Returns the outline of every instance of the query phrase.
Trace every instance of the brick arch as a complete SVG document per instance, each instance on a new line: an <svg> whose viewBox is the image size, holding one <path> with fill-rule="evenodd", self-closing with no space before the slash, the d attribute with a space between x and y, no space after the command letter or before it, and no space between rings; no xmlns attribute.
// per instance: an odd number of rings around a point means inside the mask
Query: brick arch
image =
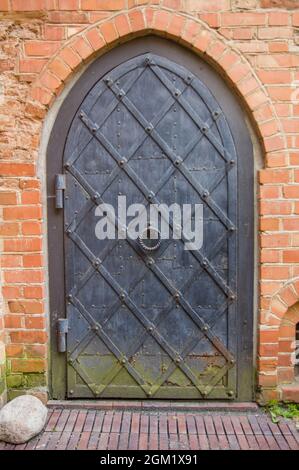
<svg viewBox="0 0 299 470"><path fill-rule="evenodd" d="M266 156L266 161L271 158L272 151L287 150L287 144L273 105L261 82L257 77L251 65L240 52L229 45L223 36L209 28L206 24L190 15L159 6L136 7L128 11L115 14L91 26L86 28L64 43L56 55L51 58L43 69L37 80L33 83L30 93L30 98L39 102L43 105L49 107L63 88L64 84L82 64L103 53L120 43L135 37L150 34L156 34L176 41L194 51L217 69L228 80L242 100L248 110L258 134Z"/></svg>
<svg viewBox="0 0 299 470"><path fill-rule="evenodd" d="M296 325L299 321L299 276L287 282L272 298L268 312L259 332L259 346L258 357L259 384L262 394L262 401L267 401L271 399L290 399L295 401L299 401L299 383L286 387L284 383L290 383L294 381L294 367L291 361L291 357L294 352L295 330Z"/></svg>

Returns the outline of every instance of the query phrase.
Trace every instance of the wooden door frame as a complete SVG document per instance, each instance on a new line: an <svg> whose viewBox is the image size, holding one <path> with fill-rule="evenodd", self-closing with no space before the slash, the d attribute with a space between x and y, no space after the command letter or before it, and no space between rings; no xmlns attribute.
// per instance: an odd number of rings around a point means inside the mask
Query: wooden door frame
<svg viewBox="0 0 299 470"><path fill-rule="evenodd" d="M65 317L64 247L63 210L56 210L54 202L55 191L54 184L56 174L63 173L63 155L67 134L77 110L86 95L97 81L117 65L138 55L150 52L163 56L187 68L202 80L214 96L223 110L232 133L238 157L238 222L239 230L238 240L237 287L237 311L242 312L242 321L237 322L238 344L237 397L234 401L250 401L254 399L254 362L253 358L254 296L253 286L254 274L254 167L253 146L242 107L222 77L206 63L192 52L171 41L153 36L145 36L121 45L103 55L91 63L72 88L65 99L59 111L52 129L47 150L47 200L50 314L50 360L49 394L52 399L66 399L66 354L57 352L57 340L56 327L57 319Z"/></svg>

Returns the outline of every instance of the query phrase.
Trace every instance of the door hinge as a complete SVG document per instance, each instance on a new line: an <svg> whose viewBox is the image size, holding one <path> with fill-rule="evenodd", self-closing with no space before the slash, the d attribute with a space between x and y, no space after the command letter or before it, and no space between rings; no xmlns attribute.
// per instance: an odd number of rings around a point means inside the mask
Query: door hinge
<svg viewBox="0 0 299 470"><path fill-rule="evenodd" d="M58 352L66 352L66 337L68 330L68 320L66 319L58 319L57 324L57 346Z"/></svg>
<svg viewBox="0 0 299 470"><path fill-rule="evenodd" d="M56 174L55 177L55 205L56 209L62 209L63 207L63 192L66 188L66 182L65 175L63 174Z"/></svg>

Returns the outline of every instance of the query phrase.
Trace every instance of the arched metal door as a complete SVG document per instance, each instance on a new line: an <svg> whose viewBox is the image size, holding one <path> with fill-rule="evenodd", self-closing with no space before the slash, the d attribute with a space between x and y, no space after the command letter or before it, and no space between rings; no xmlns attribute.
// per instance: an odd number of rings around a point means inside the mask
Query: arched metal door
<svg viewBox="0 0 299 470"><path fill-rule="evenodd" d="M250 207L240 207L240 202L250 201L252 168L248 173L245 187L240 187L240 176L244 159L239 152L250 153L250 141L247 137L248 148L239 148L228 118L228 112L236 113L234 108L219 102L194 68L152 47L144 51L129 50L129 57L124 54L89 87L74 113L62 141L54 143L63 146L61 178L64 183L63 223L64 239L65 312L67 332L66 347L67 397L176 398L232 399L242 397L239 368L245 366L248 389L243 395L251 396L250 371L251 338L241 336L246 323L250 330L252 266L249 259L249 285L245 285L239 268L244 248L251 257L252 239L250 231L252 212ZM175 221L169 216L170 239L161 241L157 249L150 251L141 246L139 241L131 239L99 240L95 235L97 206L104 203L117 207L118 196L126 196L127 204L203 205L203 246L199 249L186 251L184 237L175 241L172 237ZM246 346L247 364L241 351ZM115 222L117 229L120 222L118 216Z"/></svg>

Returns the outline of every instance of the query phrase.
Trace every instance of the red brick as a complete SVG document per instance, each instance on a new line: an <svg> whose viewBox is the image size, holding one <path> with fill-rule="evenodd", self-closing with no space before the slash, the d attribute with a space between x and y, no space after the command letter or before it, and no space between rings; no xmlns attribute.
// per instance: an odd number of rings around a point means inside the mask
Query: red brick
<svg viewBox="0 0 299 470"><path fill-rule="evenodd" d="M22 204L37 204L41 202L41 195L39 191L23 191L22 194L21 200Z"/></svg>
<svg viewBox="0 0 299 470"><path fill-rule="evenodd" d="M0 223L0 235L3 237L15 236L19 234L19 224L17 223Z"/></svg>
<svg viewBox="0 0 299 470"><path fill-rule="evenodd" d="M253 28L235 28L232 30L233 34L233 38L239 40L249 40L253 38L255 32Z"/></svg>
<svg viewBox="0 0 299 470"><path fill-rule="evenodd" d="M282 398L284 401L288 401L296 403L299 403L299 384L294 384L290 385L284 385L281 387L282 391Z"/></svg>
<svg viewBox="0 0 299 470"><path fill-rule="evenodd" d="M248 64L240 63L236 63L228 72L228 75L236 84L248 75L250 71L247 65Z"/></svg>
<svg viewBox="0 0 299 470"><path fill-rule="evenodd" d="M44 0L11 0L12 2L12 9L15 11L34 11L43 10L44 8Z"/></svg>
<svg viewBox="0 0 299 470"><path fill-rule="evenodd" d="M258 88L260 86L258 81L253 77L248 77L240 82L238 85L239 89L243 94L244 95L246 95L251 92Z"/></svg>
<svg viewBox="0 0 299 470"><path fill-rule="evenodd" d="M259 343L259 352L260 356L265 357L277 357L278 351L278 343L264 344Z"/></svg>
<svg viewBox="0 0 299 470"><path fill-rule="evenodd" d="M27 268L30 267L42 267L43 265L43 256L40 254L32 254L34 255L28 254L30 255L24 255L23 258L23 266Z"/></svg>
<svg viewBox="0 0 299 470"><path fill-rule="evenodd" d="M257 73L261 81L266 84L279 84L290 83L291 81L291 72L286 70L258 70Z"/></svg>
<svg viewBox="0 0 299 470"><path fill-rule="evenodd" d="M239 26L244 25L249 26L262 25L266 25L266 13L250 12L226 12L221 15L222 26Z"/></svg>
<svg viewBox="0 0 299 470"><path fill-rule="evenodd" d="M55 75L63 81L64 80L70 75L71 71L71 70L68 65L58 58L55 58L51 63L49 66L49 70L51 70L54 74Z"/></svg>
<svg viewBox="0 0 299 470"><path fill-rule="evenodd" d="M145 22L144 17L142 11L137 11L139 10L135 11L130 11L128 14L130 24L132 32L139 31L145 29Z"/></svg>
<svg viewBox="0 0 299 470"><path fill-rule="evenodd" d="M55 54L55 53L59 48L59 43L46 41L27 41L25 44L25 53L29 56L50 57Z"/></svg>
<svg viewBox="0 0 299 470"><path fill-rule="evenodd" d="M42 240L39 238L22 238L18 239L10 239L4 240L4 251L7 252L28 252L41 251L42 247Z"/></svg>
<svg viewBox="0 0 299 470"><path fill-rule="evenodd" d="M262 217L260 219L260 230L263 231L275 231L279 230L279 220L276 216L276 218L266 217L268 218Z"/></svg>
<svg viewBox="0 0 299 470"><path fill-rule="evenodd" d="M275 358L259 358L258 362L259 370L266 372L276 371L277 365L277 359Z"/></svg>
<svg viewBox="0 0 299 470"><path fill-rule="evenodd" d="M18 344L7 344L6 347L6 353L7 357L22 357L24 354L24 348L22 345Z"/></svg>
<svg viewBox="0 0 299 470"><path fill-rule="evenodd" d="M287 308L286 304L282 302L283 301L277 298L274 298L271 303L271 311L275 316L282 317L286 312Z"/></svg>
<svg viewBox="0 0 299 470"><path fill-rule="evenodd" d="M125 9L126 7L126 0L81 0L81 6L82 10L106 10L108 11Z"/></svg>
<svg viewBox="0 0 299 470"><path fill-rule="evenodd" d="M72 44L73 49L77 52L82 59L85 59L89 57L93 52L93 50L89 43L85 40L83 38L79 37L79 38L75 40Z"/></svg>
<svg viewBox="0 0 299 470"><path fill-rule="evenodd" d="M52 93L47 89L39 86L34 86L31 90L30 94L31 98L37 101L44 105L48 105L51 101L53 97Z"/></svg>
<svg viewBox="0 0 299 470"><path fill-rule="evenodd" d="M220 15L217 13L204 13L199 15L201 20L207 23L210 27L214 28L218 28L220 25Z"/></svg>
<svg viewBox="0 0 299 470"><path fill-rule="evenodd" d="M69 47L65 47L60 53L59 56L65 64L66 63L72 69L73 69L78 66L81 62L81 59L77 53L75 53L75 51Z"/></svg>
<svg viewBox="0 0 299 470"><path fill-rule="evenodd" d="M261 262L264 263L276 263L280 261L280 251L278 250L274 250L262 249L261 252Z"/></svg>
<svg viewBox="0 0 299 470"><path fill-rule="evenodd" d="M282 247L288 247L290 243L290 235L288 234L262 234L261 237L261 246L264 247L271 247L275 248Z"/></svg>
<svg viewBox="0 0 299 470"><path fill-rule="evenodd" d="M25 348L25 353L27 357L36 357L45 358L47 351L46 346L44 345L26 345Z"/></svg>
<svg viewBox="0 0 299 470"><path fill-rule="evenodd" d="M65 11L54 11L48 13L48 17L49 21L55 23L70 24L74 24L89 23L89 18L87 14L82 12L83 13L79 12L71 11L73 12Z"/></svg>
<svg viewBox="0 0 299 470"><path fill-rule="evenodd" d="M283 229L287 231L299 231L299 218L297 217L293 217L289 219L284 219L283 222Z"/></svg>
<svg viewBox="0 0 299 470"><path fill-rule="evenodd" d="M293 340L295 336L295 325L286 324L282 324L279 330L279 339L289 339Z"/></svg>
<svg viewBox="0 0 299 470"><path fill-rule="evenodd" d="M154 18L154 28L159 31L167 31L170 20L172 17L170 13L165 11L160 11L162 12L157 12ZM188 22L185 31L185 32L192 29L193 24L196 24L197 28L199 28L198 24L192 21L189 28L188 27Z"/></svg>
<svg viewBox="0 0 299 470"><path fill-rule="evenodd" d="M278 199L281 195L281 187L283 186L275 185L264 185L260 187L260 198L263 199Z"/></svg>
<svg viewBox="0 0 299 470"><path fill-rule="evenodd" d="M278 368L277 374L279 383L290 383L294 381L294 368L292 367L288 367L290 368Z"/></svg>
<svg viewBox="0 0 299 470"><path fill-rule="evenodd" d="M127 15L122 14L117 16L114 21L115 26L120 37L124 36L129 33L130 33L131 30L129 22Z"/></svg>
<svg viewBox="0 0 299 470"><path fill-rule="evenodd" d="M31 317L32 316L26 316L25 321L25 327L28 329L44 329L45 327L45 318L43 317L39 317L35 316Z"/></svg>
<svg viewBox="0 0 299 470"><path fill-rule="evenodd" d="M47 70L40 76L40 81L41 85L50 90L54 91L60 87L61 85L61 80Z"/></svg>
<svg viewBox="0 0 299 470"><path fill-rule="evenodd" d="M39 373L44 372L46 367L46 363L44 359L29 359L25 358L27 359L12 359L11 362L11 366L12 372L33 373Z"/></svg>
<svg viewBox="0 0 299 470"><path fill-rule="evenodd" d="M268 153L266 158L267 162L269 168L273 168L284 167L288 166L288 155L284 153L279 153L275 152L277 153Z"/></svg>
<svg viewBox="0 0 299 470"><path fill-rule="evenodd" d="M15 192L9 191L11 192L1 191L0 194L0 205L13 205L17 203L17 197Z"/></svg>
<svg viewBox="0 0 299 470"><path fill-rule="evenodd" d="M24 286L23 290L24 292L24 297L28 299L42 299L44 296L44 291L42 286Z"/></svg>
<svg viewBox="0 0 299 470"><path fill-rule="evenodd" d="M299 251L298 249L295 249L291 250L287 250L283 251L283 262L288 263L299 263Z"/></svg>
<svg viewBox="0 0 299 470"><path fill-rule="evenodd" d="M29 330L31 331L19 331L11 332L10 335L11 341L14 343L25 343L35 344L33 343L41 344L45 344L47 339L47 335L46 332L42 331L35 331Z"/></svg>
<svg viewBox="0 0 299 470"><path fill-rule="evenodd" d="M5 207L3 210L3 219L6 220L17 220L36 219L40 219L42 215L42 210L41 206L15 206L13 207Z"/></svg>
<svg viewBox="0 0 299 470"><path fill-rule="evenodd" d="M40 72L47 61L47 59L20 59L19 64L19 69L20 73L36 73Z"/></svg>
<svg viewBox="0 0 299 470"><path fill-rule="evenodd" d="M10 9L10 7L9 0L0 0L0 11L9 11Z"/></svg>
<svg viewBox="0 0 299 470"><path fill-rule="evenodd" d="M289 182L291 177L290 172L289 170L274 170L266 169L264 170L260 170L259 173L259 177L260 183L264 184L269 183L287 183Z"/></svg>
<svg viewBox="0 0 299 470"><path fill-rule="evenodd" d="M20 255L2 255L1 258L1 266L4 267L21 267L22 265L22 256Z"/></svg>
<svg viewBox="0 0 299 470"><path fill-rule="evenodd" d="M5 315L4 320L5 327L8 329L18 329L22 327L22 317L19 315Z"/></svg>
<svg viewBox="0 0 299 470"><path fill-rule="evenodd" d="M247 96L247 102L251 110L254 110L258 108L262 105L266 103L267 103L268 100L264 92L260 90L258 90Z"/></svg>
<svg viewBox="0 0 299 470"><path fill-rule="evenodd" d="M21 296L21 290L19 287L11 286L3 286L2 291L2 292L4 299L9 299L7 300L18 298Z"/></svg>
<svg viewBox="0 0 299 470"><path fill-rule="evenodd" d="M178 15L173 15L170 21L167 32L175 37L177 37L181 36L181 34L184 28L186 22L186 18ZM201 49L200 44L201 43L196 43L196 48L197 46L200 50L204 50L206 49Z"/></svg>
<svg viewBox="0 0 299 470"><path fill-rule="evenodd" d="M112 22L110 22L102 25L100 28L101 33L106 43L109 43L117 39L118 35L114 25Z"/></svg>
<svg viewBox="0 0 299 470"><path fill-rule="evenodd" d="M277 53L280 52L288 52L289 48L288 42L286 41L282 42L284 41L279 42L275 41L276 42L270 42L268 46L269 48L269 52Z"/></svg>
<svg viewBox="0 0 299 470"><path fill-rule="evenodd" d="M291 354L287 354L287 353L285 354L279 354L278 357L278 366L284 367L291 366L292 364Z"/></svg>
<svg viewBox="0 0 299 470"><path fill-rule="evenodd" d="M23 222L22 225L22 234L26 236L27 235L40 235L42 232L42 226L40 222L28 221L30 222Z"/></svg>
<svg viewBox="0 0 299 470"><path fill-rule="evenodd" d="M288 267L278 266L262 266L261 271L262 278L265 280L269 279L270 280L277 280L282 279L282 280L287 278L289 274L289 269Z"/></svg>
<svg viewBox="0 0 299 470"><path fill-rule="evenodd" d="M293 16L293 20L292 21L293 25L298 27L299 25L299 12L294 12Z"/></svg>
<svg viewBox="0 0 299 470"><path fill-rule="evenodd" d="M261 345L262 344L277 343L278 339L278 329L274 330L261 330L259 333L259 337Z"/></svg>
<svg viewBox="0 0 299 470"><path fill-rule="evenodd" d="M98 29L94 28L95 29L90 30L85 33L86 38L89 42L89 43L96 52L98 50L105 45L104 41Z"/></svg>
<svg viewBox="0 0 299 470"><path fill-rule="evenodd" d="M269 25L272 26L279 26L277 25L285 26L289 24L289 20L290 16L287 12L277 11L273 11L271 12L270 12L268 17Z"/></svg>
<svg viewBox="0 0 299 470"><path fill-rule="evenodd" d="M21 300L17 300L15 301L11 301L8 303L10 312L13 313L38 314L40 314L44 312L44 306L42 302L38 301Z"/></svg>
<svg viewBox="0 0 299 470"><path fill-rule="evenodd" d="M61 10L79 10L79 0L58 0L58 9Z"/></svg>
<svg viewBox="0 0 299 470"><path fill-rule="evenodd" d="M35 172L35 166L34 164L26 163L15 163L1 162L0 165L0 176L34 176Z"/></svg>
<svg viewBox="0 0 299 470"><path fill-rule="evenodd" d="M280 340L279 343L279 352L287 352L292 353L294 350L294 340Z"/></svg>
<svg viewBox="0 0 299 470"><path fill-rule="evenodd" d="M46 40L57 41L61 41L65 36L65 30L64 26L48 25L50 24L44 26L44 37Z"/></svg>
<svg viewBox="0 0 299 470"><path fill-rule="evenodd" d="M272 386L276 386L277 384L277 375L275 374L266 374L268 375L259 374L258 378L258 382L260 386L270 387Z"/></svg>
<svg viewBox="0 0 299 470"><path fill-rule="evenodd" d="M292 213L292 203L288 201L269 201L265 200L265 201L262 200L260 204L260 213L263 215L287 215Z"/></svg>
<svg viewBox="0 0 299 470"><path fill-rule="evenodd" d="M263 40L282 39L288 39L292 38L293 33L292 28L282 27L277 26L279 27L272 27L258 28L258 38Z"/></svg>
<svg viewBox="0 0 299 470"><path fill-rule="evenodd" d="M10 270L5 272L4 278L7 283L25 283L38 282L42 282L44 279L43 271L37 270Z"/></svg>

